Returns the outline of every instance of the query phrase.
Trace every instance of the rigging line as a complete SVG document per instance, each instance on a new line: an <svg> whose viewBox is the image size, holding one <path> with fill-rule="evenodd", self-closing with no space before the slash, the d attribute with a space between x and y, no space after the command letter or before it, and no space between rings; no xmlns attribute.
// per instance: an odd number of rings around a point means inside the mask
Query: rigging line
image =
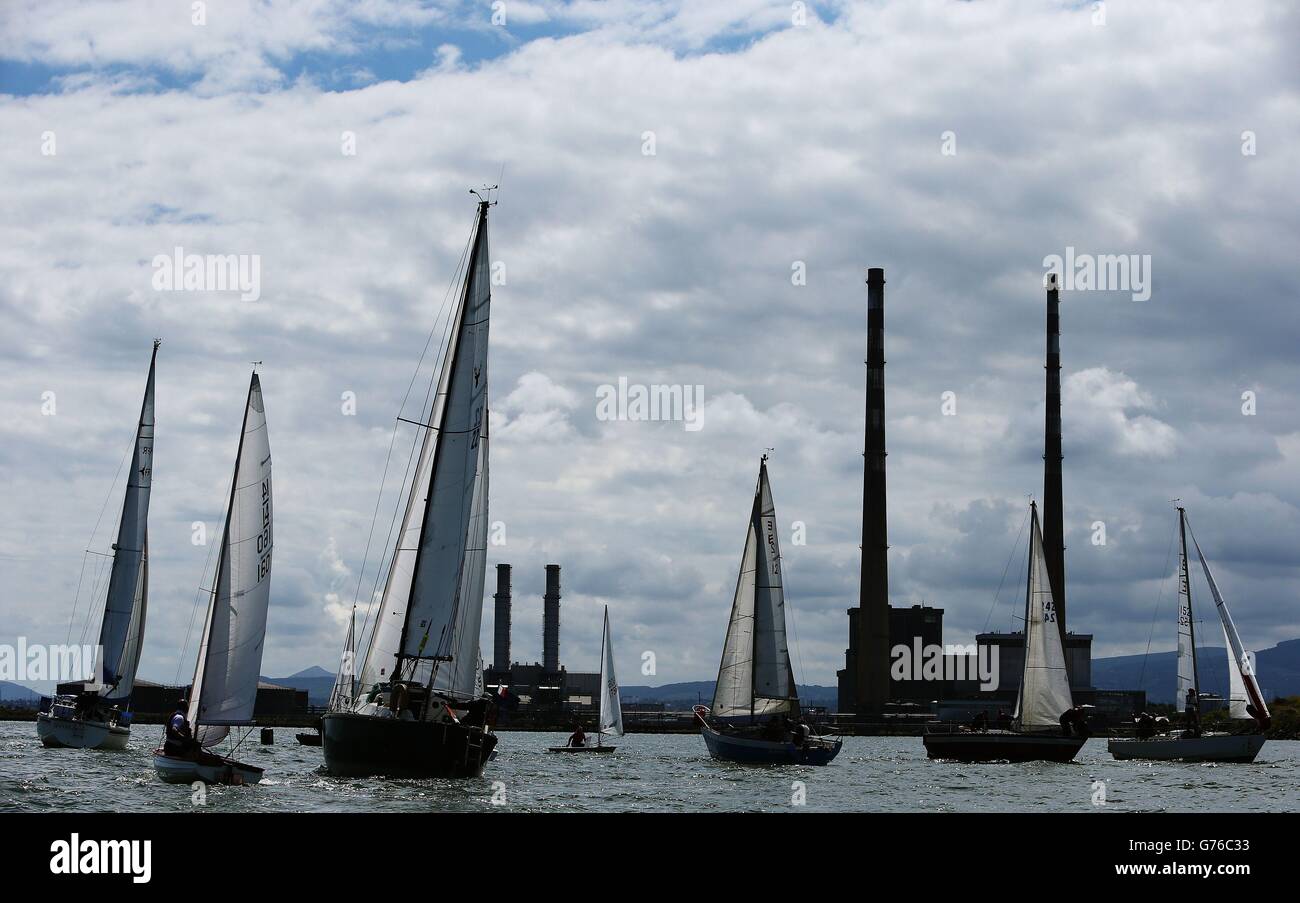
<svg viewBox="0 0 1300 903"><path fill-rule="evenodd" d="M1022 584L1020 575L1017 577L1016 590L1016 599L1022 594L1020 592L1022 585L1028 593L1028 575L1029 557L1032 551L1032 536L1027 538L1025 554L1018 572L1024 575ZM1014 632L1015 622L1018 617L1017 613L1020 609L1016 606L1012 606L1011 628L1010 632ZM1027 628L1029 623L1025 622L1024 627L1027 642L1028 637ZM1019 616L1022 620L1024 616Z"/></svg>
<svg viewBox="0 0 1300 903"><path fill-rule="evenodd" d="M1160 582L1157 600L1153 614L1146 649L1144 653L1138 684L1139 689L1144 686L1144 678L1146 666L1154 633L1154 629L1158 612L1167 580L1163 579ZM1161 571L1162 575L1167 573L1169 560L1177 531L1176 525L1171 533L1164 566ZM1179 579L1175 573L1175 580Z"/></svg>
<svg viewBox="0 0 1300 903"><path fill-rule="evenodd" d="M993 613L999 600L1001 590L1013 559L1019 546L1020 538L1023 534L1029 519L1029 511L1027 510L1010 553L1002 576L1000 580L984 624L984 631L987 631Z"/></svg>
<svg viewBox="0 0 1300 903"><path fill-rule="evenodd" d="M118 479L129 455L133 453L137 443L132 443L123 455L113 479L106 494L87 546L93 546L102 518L111 498ZM74 607L69 619L68 628L65 640L65 644L70 638L72 626L79 601L81 582L79 578L77 597L74 600ZM137 436L138 441L139 423L132 434Z"/></svg>
<svg viewBox="0 0 1300 903"><path fill-rule="evenodd" d="M465 267L476 229L472 228L453 273L438 313L435 319L398 411L399 419L419 376L420 369L435 336L438 332L438 322L446 317L442 330L445 339L450 330L450 324L455 305L448 309L453 290L460 284L461 271ZM402 502L401 494L399 493L385 543L385 551L378 562L376 574L361 631L355 638L357 648L361 648L377 602L378 582L388 556L387 549L391 544L392 533ZM358 601L375 526L382 501L384 485L397 435L398 426L395 422L391 437L379 494L377 500L361 569L359 573L357 589L354 595L354 609ZM403 486L409 473L416 443L413 439L412 449L402 481ZM430 383L436 380L439 368L435 359ZM432 390L432 384L425 394L426 406ZM378 619L375 620L375 631L378 627ZM474 218L477 224L477 211Z"/></svg>

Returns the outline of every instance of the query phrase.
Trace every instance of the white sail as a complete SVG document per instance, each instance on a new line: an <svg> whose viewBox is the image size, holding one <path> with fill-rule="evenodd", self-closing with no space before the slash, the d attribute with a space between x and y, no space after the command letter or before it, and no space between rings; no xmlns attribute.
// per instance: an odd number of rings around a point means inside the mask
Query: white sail
<svg viewBox="0 0 1300 903"><path fill-rule="evenodd" d="M599 725L598 729L601 734L612 734L619 737L623 734L623 725L619 689L615 671L607 605L606 605L604 621L602 648L600 703Z"/></svg>
<svg viewBox="0 0 1300 903"><path fill-rule="evenodd" d="M798 703L786 641L783 592L775 513L764 459L761 465L726 639L711 711L718 718L798 713Z"/></svg>
<svg viewBox="0 0 1300 903"><path fill-rule="evenodd" d="M415 663L402 677L422 679L435 666L434 689L466 699L475 694L488 521L487 353L490 300L490 259L487 229L487 204L481 204L474 246L432 409L381 603L381 609L362 673L363 687L391 679L398 659Z"/></svg>
<svg viewBox="0 0 1300 903"><path fill-rule="evenodd" d="M1204 555L1193 533L1193 542L1207 582L1218 611L1228 646L1230 678L1234 671L1241 681L1246 703L1254 709L1254 717L1262 726L1269 718L1269 713L1254 673L1253 658L1248 655L1233 622L1225 600L1221 594ZM1245 712L1244 704L1241 711L1244 717L1252 717Z"/></svg>
<svg viewBox="0 0 1300 903"><path fill-rule="evenodd" d="M147 587L144 559L151 484L155 420L154 411L155 366L158 343L155 342L146 385L122 510L99 641L102 653L98 675L102 688L100 692L109 702L123 702L130 696L138 663L144 628Z"/></svg>
<svg viewBox="0 0 1300 903"><path fill-rule="evenodd" d="M1025 637L1025 663L1015 714L1024 729L1033 730L1059 727L1060 716L1073 706L1061 635L1043 551L1043 542L1036 511L1032 509Z"/></svg>
<svg viewBox="0 0 1300 903"><path fill-rule="evenodd" d="M223 533L215 587L204 630L188 714L191 725L200 725L198 736L204 746L213 746L226 736L230 726L251 724L262 658L268 605L273 546L271 461L263 399L258 375L252 375L225 528Z"/></svg>
<svg viewBox="0 0 1300 903"><path fill-rule="evenodd" d="M1196 663L1194 629L1183 513L1180 508L1179 520L1180 538L1180 552L1178 568L1178 616L1177 639L1177 686L1176 705L1181 709L1186 703L1189 690L1199 694Z"/></svg>
<svg viewBox="0 0 1300 903"><path fill-rule="evenodd" d="M1235 720L1248 720L1250 716L1247 711L1247 695L1244 681L1241 672L1234 661L1230 643L1225 626L1223 630L1225 649L1228 659L1229 693L1229 717Z"/></svg>

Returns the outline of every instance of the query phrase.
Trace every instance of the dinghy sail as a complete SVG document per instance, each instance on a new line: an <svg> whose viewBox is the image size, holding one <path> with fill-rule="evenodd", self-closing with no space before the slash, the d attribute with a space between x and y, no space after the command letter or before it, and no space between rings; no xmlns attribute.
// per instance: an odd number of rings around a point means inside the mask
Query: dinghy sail
<svg viewBox="0 0 1300 903"><path fill-rule="evenodd" d="M323 717L325 762L331 773L353 775L478 776L497 742L486 723L487 697L483 694L479 646L488 527L488 339L491 290L488 212L493 203L481 195L466 270L433 400L424 422L414 424L423 434L396 543L390 561L355 700L350 711L331 711Z"/></svg>
<svg viewBox="0 0 1300 903"><path fill-rule="evenodd" d="M155 339L134 444L116 540L112 547L112 563L98 643L101 656L96 664L94 685L87 685L83 698L61 697L53 701L49 711L38 715L38 735L45 746L110 749L124 749L129 735L129 705L143 644L148 596L148 514L151 490L155 417L155 365L160 340Z"/></svg>
<svg viewBox="0 0 1300 903"><path fill-rule="evenodd" d="M608 612L608 606L605 607L600 676L601 688L598 734L602 736L608 734L615 736L623 736L623 724L618 683L615 672Z"/></svg>
<svg viewBox="0 0 1300 903"><path fill-rule="evenodd" d="M1036 506L1031 502L1031 530L1025 624L1025 659L1022 679L1014 715L1024 731L1059 730L1061 714L1074 707L1055 604L1048 576Z"/></svg>

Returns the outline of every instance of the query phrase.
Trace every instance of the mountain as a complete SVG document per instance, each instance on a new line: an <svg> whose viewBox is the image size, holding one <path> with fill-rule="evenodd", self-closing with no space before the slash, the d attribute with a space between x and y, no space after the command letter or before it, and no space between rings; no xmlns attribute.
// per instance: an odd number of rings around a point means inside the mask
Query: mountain
<svg viewBox="0 0 1300 903"><path fill-rule="evenodd" d="M35 705L41 698L40 694L18 684L4 681L0 681L0 705L15 705L20 706Z"/></svg>
<svg viewBox="0 0 1300 903"><path fill-rule="evenodd" d="M328 702L335 678L334 674L318 666L313 666L290 676L277 678L264 676L259 679L263 681L300 690L305 690L308 694L309 704L315 706L325 706Z"/></svg>
<svg viewBox="0 0 1300 903"><path fill-rule="evenodd" d="M709 705L713 699L715 681L696 681L663 685L658 687L642 686L620 686L620 698L625 705L639 702L648 703L663 703L670 709L686 709L698 703ZM798 685L798 692L801 703L805 705L835 707L837 703L838 688L813 685Z"/></svg>
<svg viewBox="0 0 1300 903"><path fill-rule="evenodd" d="M1099 689L1145 689L1149 701L1157 703L1175 703L1177 664L1176 651L1095 659L1092 663L1092 685ZM1283 642L1274 647L1256 652L1256 674L1266 700L1300 694L1300 639ZM1197 646L1197 665L1202 691L1226 695L1228 691L1228 658L1224 647Z"/></svg>

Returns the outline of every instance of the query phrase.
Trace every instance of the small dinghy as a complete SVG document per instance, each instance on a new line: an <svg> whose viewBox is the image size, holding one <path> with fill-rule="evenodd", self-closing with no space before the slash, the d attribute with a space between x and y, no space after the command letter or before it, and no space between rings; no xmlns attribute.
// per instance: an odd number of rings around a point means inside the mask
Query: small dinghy
<svg viewBox="0 0 1300 903"><path fill-rule="evenodd" d="M548 748L548 752L561 753L611 753L618 747L603 745L603 737L607 734L622 736L623 728L618 684L615 674L608 613L608 605L605 608L601 658L599 723L596 738L596 745L569 745Z"/></svg>
<svg viewBox="0 0 1300 903"><path fill-rule="evenodd" d="M1031 528L1027 587L1024 667L1015 712L1016 729L983 731L949 727L928 730L922 737L928 758L972 762L1071 761L1086 742L1086 736L1066 736L1061 733L1061 716L1074 709L1059 626L1043 548L1043 539L1035 505L1031 502Z"/></svg>
<svg viewBox="0 0 1300 903"><path fill-rule="evenodd" d="M1190 529L1184 507L1179 507L1180 554L1178 576L1179 609L1177 630L1178 646L1178 674L1177 701L1186 703L1189 720L1188 731L1154 736L1110 739L1107 749L1116 760L1147 760L1246 763L1253 762L1265 743L1263 732L1269 728L1271 719L1254 673L1253 660L1245 650L1227 606L1193 533L1192 540L1220 618L1228 659L1230 719L1240 722L1255 721L1256 733L1200 733L1200 693L1188 552L1186 541Z"/></svg>
<svg viewBox="0 0 1300 903"><path fill-rule="evenodd" d="M299 733L295 734L296 739L299 744L306 746L321 746L323 741L322 735L318 732L314 733Z"/></svg>
<svg viewBox="0 0 1300 903"><path fill-rule="evenodd" d="M251 377L214 583L199 648L186 719L197 743L185 751L169 752L165 746L154 750L153 763L159 778L168 783L257 784L264 771L208 751L228 736L231 727L251 726L264 643L273 547L271 461L263 399L258 374Z"/></svg>
<svg viewBox="0 0 1300 903"><path fill-rule="evenodd" d="M762 456L739 574L712 707L696 706L694 711L710 755L716 759L749 764L789 764L826 765L840 752L842 739L814 735L809 725L803 722L786 640L784 595L775 511L766 467L767 455Z"/></svg>

